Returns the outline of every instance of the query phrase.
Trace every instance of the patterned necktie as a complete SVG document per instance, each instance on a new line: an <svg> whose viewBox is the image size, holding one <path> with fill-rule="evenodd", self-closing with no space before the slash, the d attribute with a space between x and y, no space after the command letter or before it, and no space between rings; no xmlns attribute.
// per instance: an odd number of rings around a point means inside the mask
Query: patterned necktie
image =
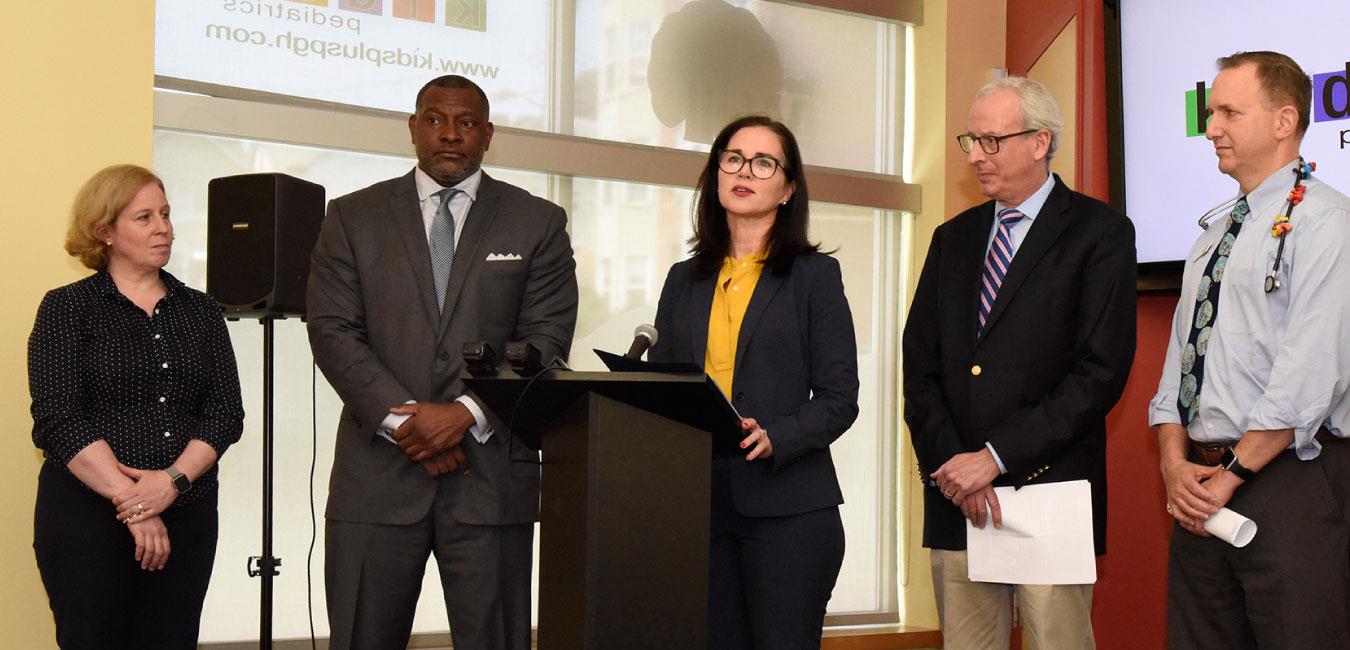
<svg viewBox="0 0 1350 650"><path fill-rule="evenodd" d="M1181 370L1182 376L1178 397L1178 409L1183 426L1188 426L1195 417L1203 378L1204 363L1217 313L1221 284L1228 259L1244 220L1250 210L1245 196L1238 200L1227 220L1227 231L1216 247L1208 262L1196 293L1196 303L1187 343L1181 355Z"/></svg>
<svg viewBox="0 0 1350 650"><path fill-rule="evenodd" d="M986 257L983 269L979 305L977 334L983 330L1001 285L1013 258L1013 249L1011 235L1011 228L1025 218L1025 214L1010 208L999 211L998 215L999 225L993 242Z"/></svg>
<svg viewBox="0 0 1350 650"><path fill-rule="evenodd" d="M450 210L452 197L460 190L444 189L437 193L441 200L432 222L429 243L434 284L438 309L442 311L455 250L454 234L455 224L454 217Z"/></svg>

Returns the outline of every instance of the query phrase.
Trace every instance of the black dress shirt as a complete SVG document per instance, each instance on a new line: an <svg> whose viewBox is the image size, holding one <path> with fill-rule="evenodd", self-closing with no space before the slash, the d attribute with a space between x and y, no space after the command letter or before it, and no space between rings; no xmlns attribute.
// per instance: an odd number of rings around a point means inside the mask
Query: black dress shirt
<svg viewBox="0 0 1350 650"><path fill-rule="evenodd" d="M236 362L225 323L214 299L183 284L167 272L159 272L167 291L149 316L121 293L105 270L85 279L48 292L39 309L29 343L29 374L34 442L48 460L65 467L83 448L100 439L107 441L120 463L143 469L163 469L173 464L193 438L207 442L219 456L241 436L243 416ZM187 505L217 491L217 469L214 465L176 500L175 505Z"/></svg>

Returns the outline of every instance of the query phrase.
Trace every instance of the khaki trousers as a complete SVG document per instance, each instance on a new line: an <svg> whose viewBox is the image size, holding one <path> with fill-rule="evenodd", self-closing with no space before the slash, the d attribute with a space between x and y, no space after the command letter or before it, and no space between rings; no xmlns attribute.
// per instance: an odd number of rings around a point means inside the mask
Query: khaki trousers
<svg viewBox="0 0 1350 650"><path fill-rule="evenodd" d="M1095 642L1090 617L1093 585L1019 585L973 582L968 579L967 551L931 550L932 575L945 650L1007 650L1010 645L1014 592L1027 647L1031 650L1094 650Z"/></svg>

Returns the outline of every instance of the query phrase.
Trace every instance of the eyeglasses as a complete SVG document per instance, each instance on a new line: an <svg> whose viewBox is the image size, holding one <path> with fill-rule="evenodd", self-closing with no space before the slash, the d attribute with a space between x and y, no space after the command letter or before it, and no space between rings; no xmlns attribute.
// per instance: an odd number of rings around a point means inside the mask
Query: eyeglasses
<svg viewBox="0 0 1350 650"><path fill-rule="evenodd" d="M967 153L971 152L976 141L978 141L982 150L987 154L991 155L999 153L1001 141L1010 138L1035 133L1041 129L1028 129L1019 132L1003 135L989 135L977 136L971 133L967 133L956 136L957 141L962 150Z"/></svg>
<svg viewBox="0 0 1350 650"><path fill-rule="evenodd" d="M756 156L748 159L738 152L723 150L718 157L718 164L721 171L730 174L736 174L749 162L752 176L764 180L772 178L779 167L786 169L784 165L774 158L767 156Z"/></svg>

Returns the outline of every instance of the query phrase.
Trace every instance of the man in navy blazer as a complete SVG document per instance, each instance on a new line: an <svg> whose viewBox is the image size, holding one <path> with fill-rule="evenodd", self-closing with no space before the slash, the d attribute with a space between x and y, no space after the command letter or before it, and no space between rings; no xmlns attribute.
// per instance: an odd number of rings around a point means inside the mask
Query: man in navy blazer
<svg viewBox="0 0 1350 650"><path fill-rule="evenodd" d="M578 292L564 209L484 174L479 167L492 137L487 97L472 81L453 75L434 79L421 90L408 124L419 162L414 171L332 200L314 253L308 293L308 328L316 362L343 401L326 509L326 589L332 648L406 648L428 556L434 554L439 568L454 647L476 650L527 650L530 646L530 591L533 525L538 513L539 458L516 439L498 417L466 393L460 375L464 342L485 340L500 352L508 341L530 342L548 359L567 355L575 325Z"/></svg>
<svg viewBox="0 0 1350 650"><path fill-rule="evenodd" d="M946 647L1007 649L1011 625L1011 594L1017 591L1022 624L1039 648L1094 648L1090 617L1092 585L1008 585L971 582L967 576L965 519L979 526L1002 521L993 487L1087 479L1091 485L1096 553L1105 553L1106 494L1105 417L1122 392L1134 354L1136 257L1132 222L1111 207L1067 188L1048 168L1063 124L1052 98L1039 83L1011 77L984 86L971 107L969 132L958 137L989 201L960 214L935 230L905 328L903 343L905 415L925 485L924 545L932 550L933 579Z"/></svg>

